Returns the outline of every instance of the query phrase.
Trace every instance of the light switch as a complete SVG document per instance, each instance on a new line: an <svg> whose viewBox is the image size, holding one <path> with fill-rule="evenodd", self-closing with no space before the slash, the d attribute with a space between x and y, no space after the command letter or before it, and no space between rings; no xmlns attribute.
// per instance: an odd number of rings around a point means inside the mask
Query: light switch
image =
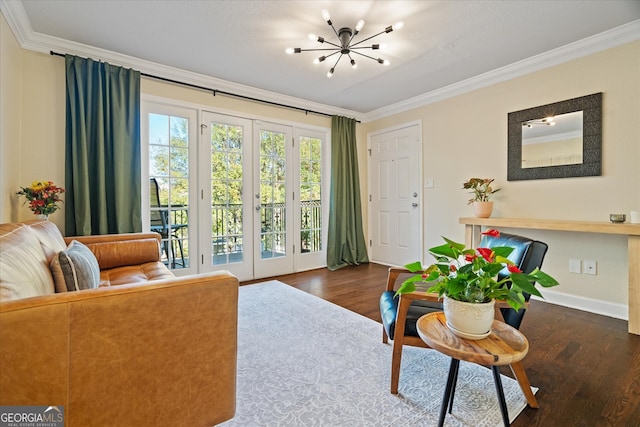
<svg viewBox="0 0 640 427"><path fill-rule="evenodd" d="M569 262L569 272L572 273L581 274L582 272L581 260L577 259L570 259Z"/></svg>
<svg viewBox="0 0 640 427"><path fill-rule="evenodd" d="M434 188L434 181L433 177L429 177L425 178L425 188Z"/></svg>

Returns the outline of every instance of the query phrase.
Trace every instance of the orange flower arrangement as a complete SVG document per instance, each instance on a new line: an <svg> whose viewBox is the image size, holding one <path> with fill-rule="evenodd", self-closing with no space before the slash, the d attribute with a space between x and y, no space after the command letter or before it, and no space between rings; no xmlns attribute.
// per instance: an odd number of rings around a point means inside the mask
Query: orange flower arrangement
<svg viewBox="0 0 640 427"><path fill-rule="evenodd" d="M57 204L63 201L59 198L60 194L66 191L62 188L57 186L51 181L34 181L30 187L21 187L17 194L25 197L29 204L29 207L35 215L49 215L53 213L59 208Z"/></svg>

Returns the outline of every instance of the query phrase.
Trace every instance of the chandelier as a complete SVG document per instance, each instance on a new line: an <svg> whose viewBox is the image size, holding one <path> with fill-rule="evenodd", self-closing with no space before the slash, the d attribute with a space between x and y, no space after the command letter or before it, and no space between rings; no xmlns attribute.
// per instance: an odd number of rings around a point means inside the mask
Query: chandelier
<svg viewBox="0 0 640 427"><path fill-rule="evenodd" d="M383 65L389 65L389 61L378 58L365 54L359 51L364 49L377 50L381 49L381 44L374 44L366 46L360 46L361 44L382 34L391 32L402 28L403 23L399 22L393 25L388 26L382 31L353 44L354 39L364 26L364 20L359 20L353 29L349 27L344 27L336 30L332 22L328 11L325 8L322 12L322 17L332 29L338 39L337 43L332 42L327 40L323 37L312 34L308 36L312 41L316 41L322 44L327 44L334 47L312 49L292 48L288 48L284 51L288 54L299 53L309 51L330 51L331 53L319 57L314 60L314 64L318 64L330 58L335 55L339 55L335 63L327 73L327 77L332 77L339 62L345 54L349 58L352 68L357 68L357 64L352 54L362 56L373 60Z"/></svg>

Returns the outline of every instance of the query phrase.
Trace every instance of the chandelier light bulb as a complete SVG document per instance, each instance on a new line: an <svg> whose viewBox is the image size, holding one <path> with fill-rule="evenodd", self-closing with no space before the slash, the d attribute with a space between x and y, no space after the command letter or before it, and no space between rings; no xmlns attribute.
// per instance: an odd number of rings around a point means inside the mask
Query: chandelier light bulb
<svg viewBox="0 0 640 427"><path fill-rule="evenodd" d="M324 61L327 58L324 56L320 56L322 57L319 57L315 59L314 59L313 63L317 65L318 64Z"/></svg>
<svg viewBox="0 0 640 427"><path fill-rule="evenodd" d="M358 32L362 29L364 25L364 21L363 20L359 20L356 25L355 27L355 31Z"/></svg>
<svg viewBox="0 0 640 427"><path fill-rule="evenodd" d="M397 30L401 29L404 25L405 24L401 21L394 24L393 24L392 28L393 30Z"/></svg>
<svg viewBox="0 0 640 427"><path fill-rule="evenodd" d="M285 53L290 55L294 53L294 48L289 47L285 49Z"/></svg>
<svg viewBox="0 0 640 427"><path fill-rule="evenodd" d="M354 59L351 59L350 63L351 63L352 68L355 69L357 68L357 64Z"/></svg>
<svg viewBox="0 0 640 427"><path fill-rule="evenodd" d="M312 41L317 41L317 36L315 34L311 33L309 35L308 33L308 38Z"/></svg>
<svg viewBox="0 0 640 427"><path fill-rule="evenodd" d="M322 16L325 21L330 25L331 25L330 15L327 9L323 9L322 12Z"/></svg>
<svg viewBox="0 0 640 427"><path fill-rule="evenodd" d="M332 68L328 71L327 76L329 78L331 78L333 75L335 70L336 69Z"/></svg>

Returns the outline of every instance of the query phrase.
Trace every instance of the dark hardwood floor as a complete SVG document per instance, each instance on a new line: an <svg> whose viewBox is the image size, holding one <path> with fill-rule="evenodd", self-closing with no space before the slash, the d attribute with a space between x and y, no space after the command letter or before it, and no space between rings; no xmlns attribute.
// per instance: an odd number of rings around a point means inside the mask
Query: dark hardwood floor
<svg viewBox="0 0 640 427"><path fill-rule="evenodd" d="M546 427L567 426L603 427L608 426L640 427L640 336L628 334L626 321L606 317L538 301L533 301L522 323L521 330L529 340L530 350L523 362L532 385L540 389L536 395L541 408L535 409L527 407L511 425L517 427L542 426ZM385 289L387 267L375 264L367 264L359 266L347 267L334 272L323 269L275 277L280 281L380 322L378 303L380 294ZM242 284L261 282L268 279L262 279ZM506 369L503 374L510 375L510 371Z"/></svg>

